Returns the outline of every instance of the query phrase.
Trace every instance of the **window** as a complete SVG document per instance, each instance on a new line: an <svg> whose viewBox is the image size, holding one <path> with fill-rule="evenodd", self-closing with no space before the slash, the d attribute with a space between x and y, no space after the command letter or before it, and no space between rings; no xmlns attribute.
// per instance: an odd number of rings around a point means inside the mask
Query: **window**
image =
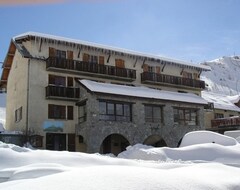
<svg viewBox="0 0 240 190"><path fill-rule="evenodd" d="M65 77L53 75L49 75L49 84L59 86L66 86L66 78Z"/></svg>
<svg viewBox="0 0 240 190"><path fill-rule="evenodd" d="M151 66L148 66L148 72L150 72L154 73L155 71L155 67Z"/></svg>
<svg viewBox="0 0 240 190"><path fill-rule="evenodd" d="M182 72L183 78L187 78L192 79L192 73L191 73L184 71Z"/></svg>
<svg viewBox="0 0 240 190"><path fill-rule="evenodd" d="M92 55L90 55L90 63L98 63L98 56Z"/></svg>
<svg viewBox="0 0 240 190"><path fill-rule="evenodd" d="M74 107L72 106L57 105L49 104L48 107L48 118L51 119L62 119L73 120L74 116Z"/></svg>
<svg viewBox="0 0 240 190"><path fill-rule="evenodd" d="M215 119L222 118L224 118L224 114L220 113L215 113L214 117L215 115Z"/></svg>
<svg viewBox="0 0 240 190"><path fill-rule="evenodd" d="M126 121L128 122L132 120L131 108L131 104L129 103L116 102L100 100L99 103L99 119L102 120L119 121Z"/></svg>
<svg viewBox="0 0 240 190"><path fill-rule="evenodd" d="M15 111L15 121L16 123L20 121L21 121L22 117L22 107L21 107L16 110Z"/></svg>
<svg viewBox="0 0 240 190"><path fill-rule="evenodd" d="M87 118L86 103L85 101L85 104L79 106L79 123L81 123L85 122Z"/></svg>
<svg viewBox="0 0 240 190"><path fill-rule="evenodd" d="M56 50L56 57L61 58L67 59L66 58L66 51Z"/></svg>
<svg viewBox="0 0 240 190"><path fill-rule="evenodd" d="M145 122L161 123L163 122L162 111L162 106L150 105L145 105Z"/></svg>
<svg viewBox="0 0 240 190"><path fill-rule="evenodd" d="M54 48L50 47L49 48L49 57L65 58L66 58L66 51L58 50Z"/></svg>
<svg viewBox="0 0 240 190"><path fill-rule="evenodd" d="M58 105L49 104L48 107L48 118L51 119L66 119L66 106Z"/></svg>
<svg viewBox="0 0 240 190"><path fill-rule="evenodd" d="M174 108L174 122L175 122L181 125L197 125L197 111L199 110L195 109L181 108Z"/></svg>

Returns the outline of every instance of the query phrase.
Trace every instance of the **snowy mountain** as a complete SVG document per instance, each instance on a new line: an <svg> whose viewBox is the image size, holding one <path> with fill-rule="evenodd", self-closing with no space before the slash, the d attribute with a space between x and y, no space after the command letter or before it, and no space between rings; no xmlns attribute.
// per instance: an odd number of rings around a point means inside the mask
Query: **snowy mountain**
<svg viewBox="0 0 240 190"><path fill-rule="evenodd" d="M216 93L219 93L227 95L236 95L240 93L240 75L239 77L240 69L240 56L236 56L228 57L224 56L224 57L210 61L208 61L201 64L209 66L212 70L207 72L203 72L201 75L201 80L204 80L206 84L206 90L209 91Z"/></svg>

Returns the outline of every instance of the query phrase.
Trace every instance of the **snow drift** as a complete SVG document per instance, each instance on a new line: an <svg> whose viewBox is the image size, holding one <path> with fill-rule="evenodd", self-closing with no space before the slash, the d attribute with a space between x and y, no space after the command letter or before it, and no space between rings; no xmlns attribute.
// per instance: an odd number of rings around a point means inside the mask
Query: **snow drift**
<svg viewBox="0 0 240 190"><path fill-rule="evenodd" d="M23 190L27 189L42 190L56 189L61 190L76 190L80 189L89 190L121 190L138 190L149 189L153 190L166 189L192 189L196 190L205 189L233 189L239 189L240 179L240 145L237 143L233 145L226 144L222 145L215 143L207 143L194 145L178 148L156 148L149 146L137 144L133 146L129 146L126 151L122 153L117 157L111 157L98 154L90 154L75 152L62 151L62 152L43 150L33 150L3 143L0 143L0 189L9 190ZM218 136L220 142L227 142L223 136ZM188 144L193 144L190 138Z"/></svg>

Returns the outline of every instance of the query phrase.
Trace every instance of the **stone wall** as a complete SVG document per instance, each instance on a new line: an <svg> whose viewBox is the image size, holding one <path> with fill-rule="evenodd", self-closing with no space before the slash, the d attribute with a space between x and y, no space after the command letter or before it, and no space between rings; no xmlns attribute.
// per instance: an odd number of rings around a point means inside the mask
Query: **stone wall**
<svg viewBox="0 0 240 190"><path fill-rule="evenodd" d="M203 105L189 104L178 102L165 101L152 99L138 98L123 96L109 95L103 94L99 94L88 92L85 88L81 87L81 100L86 100L87 112L87 120L76 127L77 135L83 136L85 145L87 146L87 152L99 152L102 143L106 137L112 134L119 134L126 138L132 146L137 143L143 143L149 136L155 135L159 136L166 142L167 146L176 147L181 139L187 132L191 131L204 129L204 118ZM118 101L128 102L132 103L132 122L110 121L99 121L99 99ZM198 112L198 126L180 126L174 123L173 111L173 107L195 108L199 109ZM163 106L163 123L149 123L145 122L144 104L151 104Z"/></svg>

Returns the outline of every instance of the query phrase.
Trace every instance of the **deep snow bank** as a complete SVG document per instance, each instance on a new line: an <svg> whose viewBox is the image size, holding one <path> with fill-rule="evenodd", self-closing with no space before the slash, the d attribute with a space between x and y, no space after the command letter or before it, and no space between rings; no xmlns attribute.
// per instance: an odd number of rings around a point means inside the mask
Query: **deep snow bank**
<svg viewBox="0 0 240 190"><path fill-rule="evenodd" d="M149 189L153 190L166 189L173 189L184 190L188 189L201 190L203 189L234 190L239 188L240 180L240 168L227 166L220 163L229 163L234 166L238 166L235 161L240 160L240 148L238 144L233 146L225 146L209 143L178 148L155 148L143 145L137 145L127 148L129 149L118 156L126 159L108 157L97 154L87 154L83 153L62 151L33 150L3 143L0 143L0 189L9 190L24 190L28 189L41 190L47 190L51 189L66 190L66 189L77 190L81 189L86 190L142 190ZM216 163L208 162L208 160L220 162ZM199 158L205 163L200 163ZM134 158L135 160L125 158Z"/></svg>

